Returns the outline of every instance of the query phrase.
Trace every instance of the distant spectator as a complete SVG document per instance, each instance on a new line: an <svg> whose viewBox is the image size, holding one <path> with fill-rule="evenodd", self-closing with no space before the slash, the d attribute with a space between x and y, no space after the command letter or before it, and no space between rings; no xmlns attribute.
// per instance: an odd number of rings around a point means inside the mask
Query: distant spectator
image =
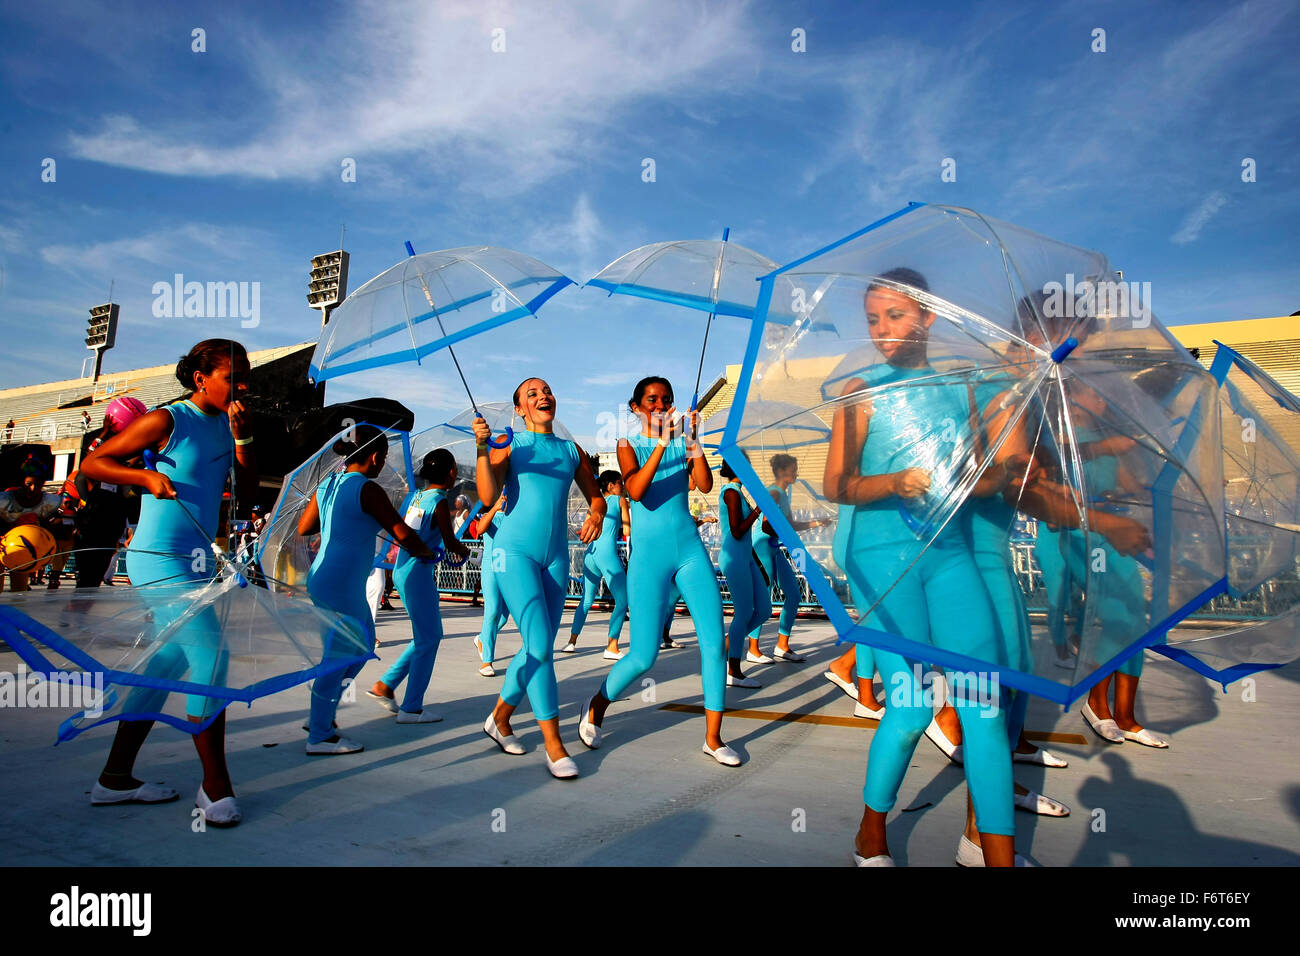
<svg viewBox="0 0 1300 956"><path fill-rule="evenodd" d="M5 427L5 431L4 440L7 442L12 441L14 432L16 425L14 419L10 418Z"/></svg>
<svg viewBox="0 0 1300 956"><path fill-rule="evenodd" d="M88 410L83 409L81 414L82 418L82 425L83 433L89 432L92 426L92 422Z"/></svg>

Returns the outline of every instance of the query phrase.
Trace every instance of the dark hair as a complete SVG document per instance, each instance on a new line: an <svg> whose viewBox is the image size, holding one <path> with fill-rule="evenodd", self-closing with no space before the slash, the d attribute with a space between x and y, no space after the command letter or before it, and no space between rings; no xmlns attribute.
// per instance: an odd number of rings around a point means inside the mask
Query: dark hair
<svg viewBox="0 0 1300 956"><path fill-rule="evenodd" d="M737 477L734 471L729 464L724 459L720 465L719 464L718 472L720 476L729 479L734 479Z"/></svg>
<svg viewBox="0 0 1300 956"><path fill-rule="evenodd" d="M528 382L533 380L544 381L537 376L530 376L522 381L515 389L512 396L512 402L515 407L519 407L519 393Z"/></svg>
<svg viewBox="0 0 1300 956"><path fill-rule="evenodd" d="M175 375L182 385L192 392L194 388L194 374L199 373L209 375L224 364L232 362L237 355L247 358L246 350L240 343L227 339L214 338L202 341L193 346L188 354L181 357L176 366Z"/></svg>
<svg viewBox="0 0 1300 956"><path fill-rule="evenodd" d="M607 494L610 486L615 483L622 481L622 475L618 472L614 470L607 470L600 473L597 480L600 491L602 495Z"/></svg>
<svg viewBox="0 0 1300 956"><path fill-rule="evenodd" d="M454 456L447 448L436 448L427 453L424 457L418 475L421 479L434 484L445 484L450 477L451 471L455 464Z"/></svg>
<svg viewBox="0 0 1300 956"><path fill-rule="evenodd" d="M662 385L667 390L667 399L670 405L674 402L672 386L668 380L660 376L647 376L639 381L635 386L633 395L628 404L629 409L635 411L635 406L640 403L647 388L654 384Z"/></svg>
<svg viewBox="0 0 1300 956"><path fill-rule="evenodd" d="M381 450L386 456L388 447L384 432L370 424L362 423L354 425L350 430L352 438L345 436L338 439L332 446L334 453L345 457L345 464L349 466L363 461L376 451Z"/></svg>
<svg viewBox="0 0 1300 956"><path fill-rule="evenodd" d="M770 466L773 473L774 477L781 471L789 468L798 464L797 460L794 456L784 453L778 453L773 455L770 461Z"/></svg>
<svg viewBox="0 0 1300 956"><path fill-rule="evenodd" d="M896 267L876 277L880 280L913 287L924 292L929 292L929 286L924 276L916 270L905 267ZM870 293L873 289L888 287L874 281L868 285L866 292Z"/></svg>

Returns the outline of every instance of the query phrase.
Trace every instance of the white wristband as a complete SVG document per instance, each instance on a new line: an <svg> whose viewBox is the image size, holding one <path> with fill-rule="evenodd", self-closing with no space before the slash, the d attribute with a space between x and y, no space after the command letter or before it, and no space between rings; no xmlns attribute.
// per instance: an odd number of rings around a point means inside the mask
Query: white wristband
<svg viewBox="0 0 1300 956"><path fill-rule="evenodd" d="M669 439L663 438L661 437L658 441L659 446L666 449L670 443Z"/></svg>

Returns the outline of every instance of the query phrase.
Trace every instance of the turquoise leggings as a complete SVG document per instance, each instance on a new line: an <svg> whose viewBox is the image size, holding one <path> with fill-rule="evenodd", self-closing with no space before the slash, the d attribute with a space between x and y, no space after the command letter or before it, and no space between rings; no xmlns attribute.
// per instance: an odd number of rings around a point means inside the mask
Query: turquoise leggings
<svg viewBox="0 0 1300 956"><path fill-rule="evenodd" d="M788 560L776 542L770 538L764 537L755 539L754 551L767 574L769 580L774 580L779 583L783 596L783 604L778 626L779 635L790 637L800 603L801 594L798 579ZM749 636L753 639L758 639L760 627L756 627Z"/></svg>
<svg viewBox="0 0 1300 956"><path fill-rule="evenodd" d="M723 647L722 605L714 566L696 537L696 548L676 549L671 544L663 547L635 546L629 558L630 643L628 652L611 668L600 692L609 702L619 699L627 688L653 667L658 655L664 627L672 611L672 592L674 585L682 596L693 619L699 641L705 710L722 712L725 705L726 665Z"/></svg>
<svg viewBox="0 0 1300 956"><path fill-rule="evenodd" d="M380 680L393 691L405 678L408 682L401 709L411 714L423 710L423 698L429 684L443 633L435 574L435 565L409 560L400 565L394 577L403 605L407 610L412 626L412 639Z"/></svg>
<svg viewBox="0 0 1300 956"><path fill-rule="evenodd" d="M588 551L584 557L583 570L583 598L574 615L570 633L575 637L580 634L585 624L586 617L595 601L601 580L605 581L615 603L608 626L608 641L615 641L619 638L628 610L628 596L627 575L616 555L613 560L617 567L606 567L608 556L604 560L598 559L594 551Z"/></svg>
<svg viewBox="0 0 1300 956"><path fill-rule="evenodd" d="M495 659L495 648L499 630L508 622L509 614L502 597L497 577L497 572L494 566L497 552L485 546L480 572L483 601L483 621L479 637L482 648L482 661L490 663Z"/></svg>
<svg viewBox="0 0 1300 956"><path fill-rule="evenodd" d="M511 661L500 696L508 706L517 706L526 692L536 719L543 722L558 717L558 691L553 662L554 644L564 609L568 579L568 553L561 553L545 567L524 553L499 549L505 569L495 577L506 607L517 623L524 645Z"/></svg>
<svg viewBox="0 0 1300 956"><path fill-rule="evenodd" d="M747 635L754 636L758 634L763 623L770 617L772 609L770 591L759 566L746 549L746 553L735 558L724 551L720 556L721 569L725 575L733 606L733 614L727 640L728 656L733 661L740 660L745 655Z"/></svg>
<svg viewBox="0 0 1300 956"><path fill-rule="evenodd" d="M891 589L863 622L868 626L989 661L1001 661L995 628L994 610L969 551L936 541L900 579L914 548L882 546L855 554L854 598L860 611L870 607L886 589ZM1006 716L986 674L965 676L949 670L949 688L963 731L964 767L980 833L1014 835L1013 790ZM894 809L897 794L917 744L934 713L920 682L926 665L878 648L873 656L886 685L887 709L872 740L863 794L865 805L882 814ZM859 647L858 674L863 677L864 648Z"/></svg>

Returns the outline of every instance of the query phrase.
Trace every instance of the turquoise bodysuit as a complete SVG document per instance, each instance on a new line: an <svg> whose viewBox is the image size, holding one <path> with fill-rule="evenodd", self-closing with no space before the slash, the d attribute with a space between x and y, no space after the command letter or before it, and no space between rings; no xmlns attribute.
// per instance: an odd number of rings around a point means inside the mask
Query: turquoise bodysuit
<svg viewBox="0 0 1300 956"><path fill-rule="evenodd" d="M443 634L436 577L437 564L419 560L403 548L399 553L394 572L394 580L412 625L412 640L380 680L393 691L403 679L410 678L400 709L411 714L423 710L423 697L429 683ZM416 530L423 542L433 551L443 548L442 535L434 516L438 504L447 500L448 488L428 488L416 495L409 504L405 518L406 524Z"/></svg>
<svg viewBox="0 0 1300 956"><path fill-rule="evenodd" d="M755 636L771 613L770 591L758 564L753 557L752 532L738 539L731 532L729 512L725 502L727 490L735 491L739 498L740 520L744 520L752 512L740 483L732 481L723 485L719 492L719 512L721 531L719 565L726 579L733 606L733 616L728 635L728 655L731 660L739 660L744 656L746 636L752 632Z"/></svg>
<svg viewBox="0 0 1300 956"><path fill-rule="evenodd" d="M132 586L184 581L206 582L214 576L211 547L217 531L223 489L235 455L228 415L204 413L188 399L164 407L174 422L166 446L155 458L154 469L170 479L178 497L173 501L142 494L139 525L125 556ZM228 655L219 649L220 627L211 608L171 634L167 646L154 653L145 675L204 684L221 684L225 679ZM187 603L175 601L175 595L153 595L147 588L139 592L153 612L155 632L161 632L186 611ZM167 692L141 689L132 690L122 710L144 714L160 712ZM226 703L192 694L187 697L186 714L211 720ZM181 506L196 519L205 531L201 534Z"/></svg>
<svg viewBox="0 0 1300 956"><path fill-rule="evenodd" d="M992 662L1003 662L991 602L957 518L937 533L928 529L936 508L962 474L961 448L969 446L971 410L965 386L929 381L933 368L902 368L883 363L868 368L861 376L873 391L873 410L857 470L863 476L895 473L910 467L925 468L932 478L928 494L909 501L893 495L862 505L841 505L834 552L847 575L862 625ZM886 712L871 743L863 801L877 813L891 810L919 738L933 716L930 703L918 680L920 664L879 648L873 654L887 690ZM1004 716L997 696L977 681L962 681L971 693L954 690L954 702L963 728L964 766L980 832L1014 834L1011 767ZM858 676L871 679L870 662L859 645ZM930 547L917 556L926 538Z"/></svg>
<svg viewBox="0 0 1300 956"><path fill-rule="evenodd" d="M365 589L367 579L375 563L377 537L380 530L377 520L362 509L361 492L369 481L361 472L345 471L328 475L319 483L315 495L320 517L321 537L320 548L307 574L307 591L316 605L349 616L365 636L367 651L374 647L375 627ZM354 678L364 665L363 661L317 678L312 684L309 742L320 743L334 736L333 723L344 680ZM353 654L356 650L351 640L335 631L326 638L326 655Z"/></svg>
<svg viewBox="0 0 1300 956"><path fill-rule="evenodd" d="M783 597L783 604L778 627L779 633L788 637L791 633L797 615L801 594L799 583L794 571L781 548L779 538L766 534L760 520L754 525L753 544L754 552L767 574L769 580L779 582ZM790 488L784 489L774 483L766 489L770 500L775 494L777 506L788 522L793 525L794 519L792 510ZM758 627L749 636L753 639L758 639ZM768 506L765 500L764 507Z"/></svg>
<svg viewBox="0 0 1300 956"><path fill-rule="evenodd" d="M674 583L681 594L694 621L699 640L705 709L719 712L724 709L726 674L723 646L722 607L714 566L700 539L688 506L689 464L684 437L671 440L661 458L654 477L640 501L631 501L632 522L628 572L630 624L630 650L612 667L600 692L607 701L618 700L628 687L652 667L658 655L663 627L670 611L670 596ZM649 459L658 442L642 434L627 439L641 466Z"/></svg>
<svg viewBox="0 0 1300 956"><path fill-rule="evenodd" d="M599 537L589 545L584 556L583 571L583 598L574 616L570 633L575 637L580 635L587 615L594 602L602 577L615 601L609 624L608 641L616 641L620 635L623 623L627 616L628 596L626 573L618 552L617 543L622 524L621 498L615 494L605 496L607 509Z"/></svg>
<svg viewBox="0 0 1300 956"><path fill-rule="evenodd" d="M495 577L507 608L519 627L524 644L509 666L501 693L503 702L516 707L527 692L536 719L543 721L558 717L558 692L553 664L553 647L564 609L569 569L567 509L568 491L578 467L580 454L575 444L550 433L517 432L511 445L506 490L509 513L495 537L493 549L503 568Z"/></svg>

